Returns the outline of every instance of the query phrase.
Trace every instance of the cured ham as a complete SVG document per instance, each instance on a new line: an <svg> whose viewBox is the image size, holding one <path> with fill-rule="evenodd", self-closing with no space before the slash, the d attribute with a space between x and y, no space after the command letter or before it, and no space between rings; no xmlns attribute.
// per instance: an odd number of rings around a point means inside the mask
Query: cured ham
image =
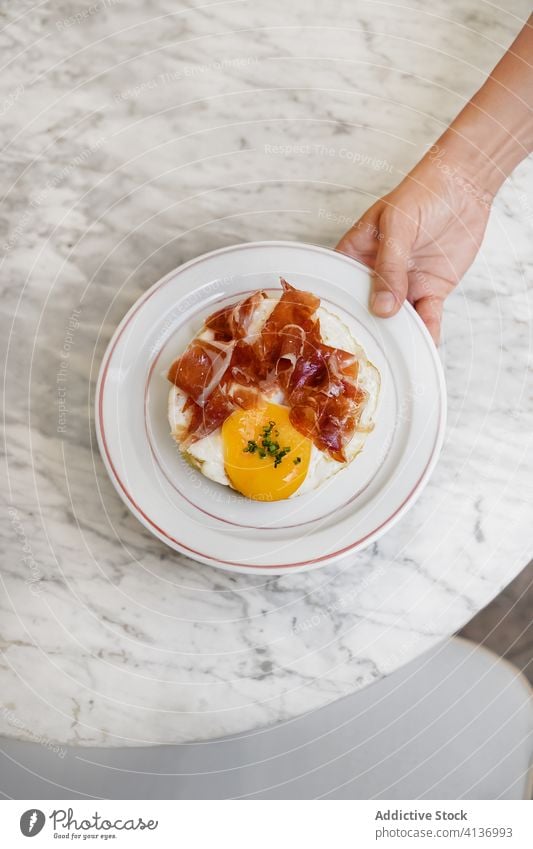
<svg viewBox="0 0 533 849"><path fill-rule="evenodd" d="M216 387L203 406L189 399L188 406L190 417L187 431L183 439L183 445L186 446L208 435L221 426L228 416L232 413L235 408L234 402L221 387Z"/></svg>
<svg viewBox="0 0 533 849"><path fill-rule="evenodd" d="M169 380L184 391L198 405L203 408L214 390L223 382L224 376L231 363L231 357L235 344L232 340L226 343L204 339L200 336L191 343L182 356L175 361L170 368L167 376Z"/></svg>
<svg viewBox="0 0 533 849"><path fill-rule="evenodd" d="M310 344L320 342L319 319L315 316L321 301L310 293L304 292L296 289L282 279L283 292L281 297L264 325L261 335L260 348L263 357L273 366L281 356L284 340L293 339L297 342L302 338Z"/></svg>
<svg viewBox="0 0 533 849"><path fill-rule="evenodd" d="M258 406L265 395L275 390L282 392L291 423L298 431L312 440L316 447L340 462L346 462L345 449L358 427L367 395L357 384L359 365L358 355L323 344L318 314L320 299L310 293L298 290L282 279L282 295L262 325L256 328L254 318L267 293L260 291L241 301L217 311L206 320L204 330L169 369L168 379L188 395L187 407L189 414L186 442L193 442L216 430L235 409Z"/></svg>
<svg viewBox="0 0 533 849"><path fill-rule="evenodd" d="M212 330L217 340L233 341L245 338L248 333L253 316L261 300L267 297L263 291L257 291L244 300L220 309L209 317L205 323L206 328Z"/></svg>

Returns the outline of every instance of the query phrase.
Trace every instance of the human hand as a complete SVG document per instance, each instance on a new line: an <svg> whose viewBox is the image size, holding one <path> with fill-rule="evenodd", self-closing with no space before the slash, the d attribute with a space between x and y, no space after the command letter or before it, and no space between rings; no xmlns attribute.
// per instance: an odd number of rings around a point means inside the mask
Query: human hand
<svg viewBox="0 0 533 849"><path fill-rule="evenodd" d="M356 258L373 268L374 275L370 306L375 315L386 317L394 315L406 298L412 303L438 345L439 340L444 299L449 295L471 264L480 247L490 211L491 194L479 188L467 177L462 174L459 165L447 158L446 151L436 145L393 191L376 202L341 239L336 249Z"/></svg>

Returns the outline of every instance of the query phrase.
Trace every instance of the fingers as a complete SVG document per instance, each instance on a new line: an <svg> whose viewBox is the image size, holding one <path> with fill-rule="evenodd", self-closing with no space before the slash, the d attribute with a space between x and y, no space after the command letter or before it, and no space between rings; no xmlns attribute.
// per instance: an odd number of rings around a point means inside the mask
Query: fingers
<svg viewBox="0 0 533 849"><path fill-rule="evenodd" d="M378 233L377 224L379 217L379 211L376 205L368 210L362 218L361 218L345 233L336 246L336 250L358 259L367 265L373 267L376 255L377 246L376 237Z"/></svg>
<svg viewBox="0 0 533 849"><path fill-rule="evenodd" d="M427 327L436 345L438 345L440 340L441 325L443 309L443 300L434 296L425 296L416 301L415 306L416 311Z"/></svg>
<svg viewBox="0 0 533 849"><path fill-rule="evenodd" d="M407 295L408 287L408 270L415 234L412 227L396 214L387 210L381 215L377 252L374 268L373 287L370 302L370 307L375 314L382 317L393 316L400 308Z"/></svg>
<svg viewBox="0 0 533 849"><path fill-rule="evenodd" d="M370 306L371 310L380 317L388 317L397 313L410 290L412 302L417 293L418 281L413 274L414 263L412 255L418 229L415 219L391 203L383 199L372 206L341 238L335 249L361 260L374 269ZM415 300L415 309L426 325L435 343L439 344L443 309L443 297L428 294Z"/></svg>

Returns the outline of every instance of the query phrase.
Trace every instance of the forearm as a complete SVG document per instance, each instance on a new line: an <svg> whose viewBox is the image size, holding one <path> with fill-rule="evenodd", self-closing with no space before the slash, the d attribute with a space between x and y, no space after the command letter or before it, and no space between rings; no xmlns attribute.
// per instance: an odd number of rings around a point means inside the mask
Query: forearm
<svg viewBox="0 0 533 849"><path fill-rule="evenodd" d="M484 84L469 102L438 141L433 151L438 150L450 161L457 164L461 171L480 188L494 194L516 166L533 150L533 16L525 26Z"/></svg>

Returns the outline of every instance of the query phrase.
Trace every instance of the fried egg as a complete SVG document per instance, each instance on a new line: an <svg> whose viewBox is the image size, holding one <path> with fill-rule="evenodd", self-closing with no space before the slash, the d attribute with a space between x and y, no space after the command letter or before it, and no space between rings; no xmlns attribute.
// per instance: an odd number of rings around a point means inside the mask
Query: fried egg
<svg viewBox="0 0 533 849"><path fill-rule="evenodd" d="M227 418L222 426L222 437L225 471L232 487L253 500L270 501L289 498L302 486L308 472L313 442L295 429L289 420L289 407L266 402L259 407L251 409L238 409Z"/></svg>
<svg viewBox="0 0 533 849"><path fill-rule="evenodd" d="M283 395L279 390L262 396L261 404L253 409L237 409L215 431L184 448L180 444L180 436L188 425L187 395L175 385L171 386L168 398L168 416L171 432L185 458L206 477L219 484L231 487L250 499L268 502L300 496L315 490L331 477L351 463L363 448L366 439L372 428L380 390L380 374L341 319L321 305L317 311L320 322L322 340L326 344L357 355L359 363L358 385L368 394L358 429L344 449L346 463L340 462L317 448L312 441L295 429L289 420L289 408L283 404ZM258 333L277 303L277 299L269 298L258 304L249 333Z"/></svg>

